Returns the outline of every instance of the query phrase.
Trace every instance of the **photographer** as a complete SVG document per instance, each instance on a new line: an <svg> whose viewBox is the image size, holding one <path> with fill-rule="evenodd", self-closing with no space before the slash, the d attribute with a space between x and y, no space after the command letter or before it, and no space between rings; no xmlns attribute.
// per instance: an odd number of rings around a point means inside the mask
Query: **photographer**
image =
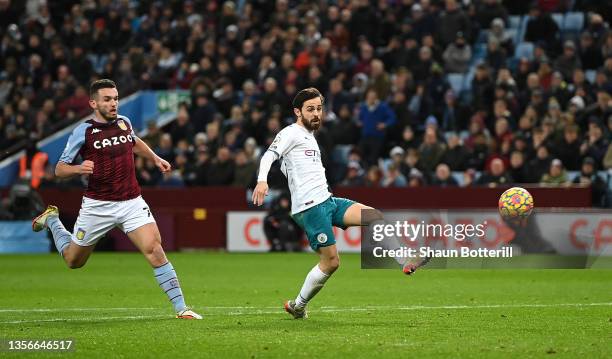
<svg viewBox="0 0 612 359"><path fill-rule="evenodd" d="M264 219L263 230L271 246L271 252L302 252L302 240L303 234L301 229L294 222L290 215L291 206L290 195L286 192L282 192L273 202L268 213Z"/></svg>

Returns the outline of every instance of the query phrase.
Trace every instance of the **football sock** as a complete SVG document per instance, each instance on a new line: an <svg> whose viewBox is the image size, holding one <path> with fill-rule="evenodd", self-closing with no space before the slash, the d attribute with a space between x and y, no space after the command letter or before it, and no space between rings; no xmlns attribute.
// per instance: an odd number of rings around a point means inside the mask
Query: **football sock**
<svg viewBox="0 0 612 359"><path fill-rule="evenodd" d="M70 244L71 238L71 233L67 231L61 222L58 216L49 216L47 219L47 227L51 230L53 239L56 247L59 253L63 256L63 252L66 247Z"/></svg>
<svg viewBox="0 0 612 359"><path fill-rule="evenodd" d="M171 263L167 261L167 263L159 267L154 268L154 274L157 281L168 297L174 307L175 312L180 312L186 308L185 302L176 273Z"/></svg>
<svg viewBox="0 0 612 359"><path fill-rule="evenodd" d="M304 308L307 304L322 288L330 276L322 271L317 263L311 270L306 277L305 281L298 295L295 300L296 306L298 308Z"/></svg>

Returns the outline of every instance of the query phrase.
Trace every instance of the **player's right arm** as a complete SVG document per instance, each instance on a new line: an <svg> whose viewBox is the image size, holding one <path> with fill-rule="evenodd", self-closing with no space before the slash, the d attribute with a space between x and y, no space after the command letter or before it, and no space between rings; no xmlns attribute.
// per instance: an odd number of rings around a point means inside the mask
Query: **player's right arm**
<svg viewBox="0 0 612 359"><path fill-rule="evenodd" d="M58 162L55 169L55 176L62 178L68 178L76 175L89 174L93 174L94 164L91 160L87 160L80 164L73 164L79 152L85 141L85 131L90 125L86 123L82 123L74 129Z"/></svg>
<svg viewBox="0 0 612 359"><path fill-rule="evenodd" d="M268 190L267 177L272 164L278 159L278 155L274 152L268 149L261 158L257 183L252 195L252 200L255 205L260 206L264 203L264 197L268 194Z"/></svg>
<svg viewBox="0 0 612 359"><path fill-rule="evenodd" d="M261 158L260 163L257 184L253 192L252 197L253 203L258 206L261 206L264 202L265 197L268 193L268 188L267 179L270 168L275 161L286 154L293 146L294 141L292 139L291 133L289 127L279 132L268 149Z"/></svg>
<svg viewBox="0 0 612 359"><path fill-rule="evenodd" d="M77 165L71 165L61 161L58 162L55 169L55 176L62 178L68 178L77 175L89 174L93 174L94 162L89 160L84 160L81 164Z"/></svg>

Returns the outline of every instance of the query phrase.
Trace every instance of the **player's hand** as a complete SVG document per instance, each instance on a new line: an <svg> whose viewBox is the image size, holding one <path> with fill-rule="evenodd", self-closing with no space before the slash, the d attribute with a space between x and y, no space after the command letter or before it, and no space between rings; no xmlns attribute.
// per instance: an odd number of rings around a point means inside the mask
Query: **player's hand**
<svg viewBox="0 0 612 359"><path fill-rule="evenodd" d="M78 167L78 174L82 175L85 174L90 175L88 174L93 174L94 166L94 162L90 160L84 160Z"/></svg>
<svg viewBox="0 0 612 359"><path fill-rule="evenodd" d="M157 168L163 173L167 172L171 170L171 165L165 160L160 157L157 157L154 162Z"/></svg>
<svg viewBox="0 0 612 359"><path fill-rule="evenodd" d="M252 197L253 203L257 206L261 206L264 202L265 197L268 193L268 186L267 182L258 182L253 192Z"/></svg>

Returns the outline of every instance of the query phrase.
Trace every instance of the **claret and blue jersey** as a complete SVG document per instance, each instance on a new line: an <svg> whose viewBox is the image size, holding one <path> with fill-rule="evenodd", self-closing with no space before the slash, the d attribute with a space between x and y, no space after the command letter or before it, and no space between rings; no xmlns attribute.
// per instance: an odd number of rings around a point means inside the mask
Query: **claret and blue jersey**
<svg viewBox="0 0 612 359"><path fill-rule="evenodd" d="M133 148L136 142L136 137L129 119L124 116L118 116L115 121L104 123L91 119L82 123L74 129L62 154L59 161L69 164L73 164L79 155L85 160L94 161L94 169L93 174L89 176L87 188L84 195L89 198L108 201L124 201L138 197L141 192L135 174Z"/></svg>

